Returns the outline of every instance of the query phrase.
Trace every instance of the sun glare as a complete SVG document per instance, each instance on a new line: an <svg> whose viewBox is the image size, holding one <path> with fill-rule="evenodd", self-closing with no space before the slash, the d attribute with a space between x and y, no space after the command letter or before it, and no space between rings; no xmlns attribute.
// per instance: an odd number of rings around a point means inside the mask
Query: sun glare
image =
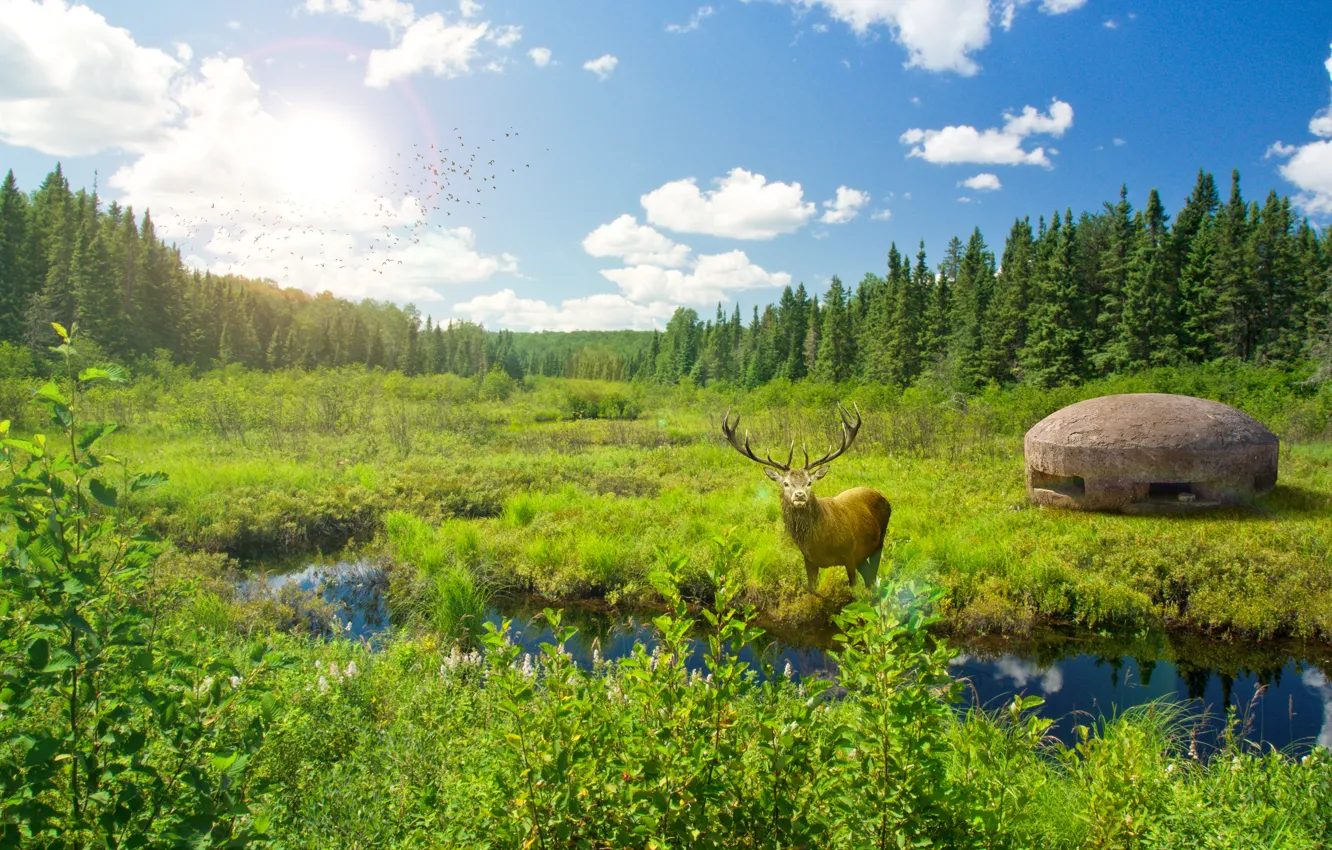
<svg viewBox="0 0 1332 850"><path fill-rule="evenodd" d="M296 200L329 201L344 197L363 183L371 160L363 131L348 116L332 112L315 110L300 110L279 122L271 161L279 185Z"/></svg>

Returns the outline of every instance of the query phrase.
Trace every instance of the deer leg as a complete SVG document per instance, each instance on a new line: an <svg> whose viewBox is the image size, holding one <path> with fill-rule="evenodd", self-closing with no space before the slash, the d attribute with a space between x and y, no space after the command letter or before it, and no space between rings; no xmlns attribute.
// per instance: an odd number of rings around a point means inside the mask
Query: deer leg
<svg viewBox="0 0 1332 850"><path fill-rule="evenodd" d="M845 567L847 575L848 588L854 591L856 572L856 567L848 563Z"/></svg>
<svg viewBox="0 0 1332 850"><path fill-rule="evenodd" d="M878 579L878 573L882 556L882 547L870 555L859 567L860 574L867 588L872 589Z"/></svg>
<svg viewBox="0 0 1332 850"><path fill-rule="evenodd" d="M814 593L817 588L819 573L819 569L807 560L805 565L807 576L807 587L810 593Z"/></svg>

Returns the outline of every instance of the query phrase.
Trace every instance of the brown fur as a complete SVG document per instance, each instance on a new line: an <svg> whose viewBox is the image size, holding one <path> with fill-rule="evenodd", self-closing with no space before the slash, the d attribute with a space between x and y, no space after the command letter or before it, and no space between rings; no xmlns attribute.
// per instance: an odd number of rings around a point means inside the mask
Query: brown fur
<svg viewBox="0 0 1332 850"><path fill-rule="evenodd" d="M809 588L816 588L819 570L840 565L846 569L848 584L854 586L858 567L881 550L891 515L891 506L887 498L877 491L866 487L854 487L832 497L820 498L810 492L804 507L796 507L789 498L789 489L783 488L782 513L787 532L803 555ZM867 586L871 581L865 576Z"/></svg>
<svg viewBox="0 0 1332 850"><path fill-rule="evenodd" d="M804 557L809 590L815 590L820 569L839 565L845 567L849 585L854 586L857 570L863 567L862 576L867 587L873 586L892 509L888 501L880 492L864 487L851 488L834 497L820 499L813 494L812 485L826 474L830 463L844 453L855 440L862 422L858 406L854 424L845 408L838 404L842 428L841 446L812 461L805 452L805 466L793 468L795 445L791 444L786 462L774 460L769 454L761 458L753 451L747 431L742 444L737 434L740 418L731 423L729 409L722 419L722 433L733 448L747 458L762 465L767 476L781 485L782 511L787 532Z"/></svg>

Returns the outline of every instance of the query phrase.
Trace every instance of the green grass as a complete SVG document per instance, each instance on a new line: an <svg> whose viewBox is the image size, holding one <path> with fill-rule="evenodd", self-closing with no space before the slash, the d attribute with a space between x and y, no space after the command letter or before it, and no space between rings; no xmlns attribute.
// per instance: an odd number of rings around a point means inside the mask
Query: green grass
<svg viewBox="0 0 1332 850"><path fill-rule="evenodd" d="M229 372L151 394L138 387L89 398L94 415L131 419L111 445L137 465L165 471L172 480L141 503L159 529L185 547L251 557L337 551L351 542L384 550L428 573L436 562L460 565L490 588L564 601L598 596L628 606L656 601L648 577L663 557L688 556L699 592L714 536L729 529L745 546L745 596L775 620L792 624L822 622L856 593L839 570L824 570L818 597L805 592L800 556L782 532L776 488L721 441L716 420L728 406L741 411L760 444L773 447L795 435L822 446L834 426L833 401L856 399L867 416L859 441L817 488L825 496L857 484L878 488L894 505L883 572L927 579L946 589L945 612L955 628L970 632L1024 632L1044 622L1130 630L1158 624L1265 637L1283 633L1332 640L1332 386L1318 390L1282 373L1252 368L1199 367L1155 372L1071 389L989 391L962 404L943 391L775 383L753 390L631 387L545 379L527 382L505 402L484 400L477 384L445 376L414 378L361 372L264 375ZM1284 436L1279 487L1251 508L1180 517L1141 517L1042 510L1025 503L1020 434L1043 415L1081 397L1141 389L1179 391L1220 398L1257 414ZM643 410L638 420L543 421L572 394L625 397ZM246 399L240 428L222 429L201 413L205 391ZM421 551L400 549L394 511L418 517L435 536ZM413 424L408 453L396 449L383 412L390 409ZM343 395L330 396L336 378Z"/></svg>

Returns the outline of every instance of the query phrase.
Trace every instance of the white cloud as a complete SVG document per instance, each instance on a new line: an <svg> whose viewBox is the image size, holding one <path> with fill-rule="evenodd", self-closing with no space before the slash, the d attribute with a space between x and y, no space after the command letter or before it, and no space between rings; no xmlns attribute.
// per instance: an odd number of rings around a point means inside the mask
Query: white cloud
<svg viewBox="0 0 1332 850"><path fill-rule="evenodd" d="M604 81L608 79L618 64L618 58L610 54L605 54L598 58L585 62L583 68L596 74L600 80Z"/></svg>
<svg viewBox="0 0 1332 850"><path fill-rule="evenodd" d="M673 313L676 305L664 302L637 304L619 294L607 293L565 300L557 306L543 300L521 298L510 288L492 294L479 296L454 305L454 311L474 321L490 325L520 330L549 330L554 331L620 329L624 328L647 329L660 328Z"/></svg>
<svg viewBox="0 0 1332 850"><path fill-rule="evenodd" d="M1123 138L1115 137L1112 141L1115 147L1120 147L1124 146L1127 142Z"/></svg>
<svg viewBox="0 0 1332 850"><path fill-rule="evenodd" d="M957 198L957 202L962 203L972 203L972 198L965 196L961 196Z"/></svg>
<svg viewBox="0 0 1332 850"><path fill-rule="evenodd" d="M60 0L0 0L0 141L54 155L86 155L109 149L136 149L153 140L179 113L171 91L184 69L182 62L163 51L138 45L127 30L110 25L103 16L82 5L71 6ZM178 54L186 55L188 45L177 45Z"/></svg>
<svg viewBox="0 0 1332 850"><path fill-rule="evenodd" d="M231 20L226 23L227 28L231 30L236 31L240 30L242 26L239 20Z"/></svg>
<svg viewBox="0 0 1332 850"><path fill-rule="evenodd" d="M690 246L677 243L650 227L638 224L632 215L624 214L608 224L601 225L590 233L582 242L583 249L591 256L618 258L631 265L653 265L671 267L681 267L689 262Z"/></svg>
<svg viewBox="0 0 1332 850"><path fill-rule="evenodd" d="M1103 26L1108 29L1114 30L1118 28L1118 23L1113 19L1108 18L1104 21Z"/></svg>
<svg viewBox="0 0 1332 850"><path fill-rule="evenodd" d="M1044 670L1011 656L1006 656L994 663L996 679L1011 679L1015 687L1024 688L1034 680L1039 680L1038 689L1047 694L1056 693L1062 689L1063 681L1062 670L1055 664Z"/></svg>
<svg viewBox="0 0 1332 850"><path fill-rule="evenodd" d="M511 47L521 39L521 26L493 26L487 21L473 20L483 7L472 0L461 0L458 20L450 21L439 11L418 17L412 4L394 0L305 0L303 8L308 12L346 15L364 23L385 27L394 43L391 47L371 49L366 68L365 84L379 89L399 79L428 71L437 76L451 78L469 74L478 63L484 70L497 71L503 67L503 60L488 53L490 48L502 50Z"/></svg>
<svg viewBox="0 0 1332 850"><path fill-rule="evenodd" d="M766 240L782 234L793 232L806 224L816 213L816 204L803 201L803 191L799 183L768 183L763 175L749 172L742 168L735 168L726 177L716 179L717 189L700 191L694 178L672 181L644 195L640 199L650 223L680 232L697 233L740 239Z"/></svg>
<svg viewBox="0 0 1332 850"><path fill-rule="evenodd" d="M885 221L891 219L892 215L891 209L886 209L878 210L871 215L871 219L877 221Z"/></svg>
<svg viewBox="0 0 1332 850"><path fill-rule="evenodd" d="M1297 146L1275 142L1268 148L1267 155L1288 158L1279 170L1283 177L1301 190L1295 200L1306 213L1312 216L1332 216L1332 104L1312 116L1308 126L1309 132L1320 140ZM1332 78L1332 55L1323 65Z"/></svg>
<svg viewBox="0 0 1332 850"><path fill-rule="evenodd" d="M840 224L848 222L855 218L861 209L869 203L870 197L868 193L841 185L836 191L836 195L834 199L822 202L826 212L818 219L825 224Z"/></svg>
<svg viewBox="0 0 1332 850"><path fill-rule="evenodd" d="M957 184L976 191L996 191L1001 189L1002 185L998 176L992 173L980 173Z"/></svg>
<svg viewBox="0 0 1332 850"><path fill-rule="evenodd" d="M675 34L683 34L695 31L700 28L702 20L714 14L714 8L710 6L702 6L698 8L688 23L683 25L677 24L671 24L666 27L666 31Z"/></svg>
<svg viewBox="0 0 1332 850"><path fill-rule="evenodd" d="M1323 748L1332 749L1332 685L1322 671L1315 667L1311 667L1302 672L1301 677L1303 683L1320 697L1323 703L1323 721L1315 743Z"/></svg>
<svg viewBox="0 0 1332 850"><path fill-rule="evenodd" d="M1020 114L1005 113L1006 124L1002 129L991 128L981 131L969 125L948 126L938 130L910 129L902 134L899 142L913 146L908 156L921 158L936 164L972 163L1009 165L1028 164L1048 167L1052 165L1045 148L1038 147L1029 151L1021 146L1030 135L1041 134L1061 137L1073 122L1073 107L1055 98L1047 114L1027 105Z"/></svg>
<svg viewBox="0 0 1332 850"><path fill-rule="evenodd" d="M552 60L552 52L549 48L543 47L535 47L528 51L529 56L537 67L543 68L548 66Z"/></svg>
<svg viewBox="0 0 1332 850"><path fill-rule="evenodd" d="M989 44L992 17L997 5L999 23L1005 29L1011 27L1017 8L1033 0L964 0L776 0L803 10L820 8L830 17L846 25L858 36L865 36L878 26L889 29L895 41L906 49L908 54L907 66L933 71L973 75L980 69L972 56ZM1081 7L1087 0L1043 0L1039 9L1046 14L1060 14Z"/></svg>
<svg viewBox="0 0 1332 850"><path fill-rule="evenodd" d="M642 265L601 271L602 275L619 286L624 296L635 302L667 302L677 304L708 305L725 299L732 291L785 286L791 284L791 275L782 272L772 273L752 263L744 251L735 250L722 254L699 256L689 272L652 265Z"/></svg>

